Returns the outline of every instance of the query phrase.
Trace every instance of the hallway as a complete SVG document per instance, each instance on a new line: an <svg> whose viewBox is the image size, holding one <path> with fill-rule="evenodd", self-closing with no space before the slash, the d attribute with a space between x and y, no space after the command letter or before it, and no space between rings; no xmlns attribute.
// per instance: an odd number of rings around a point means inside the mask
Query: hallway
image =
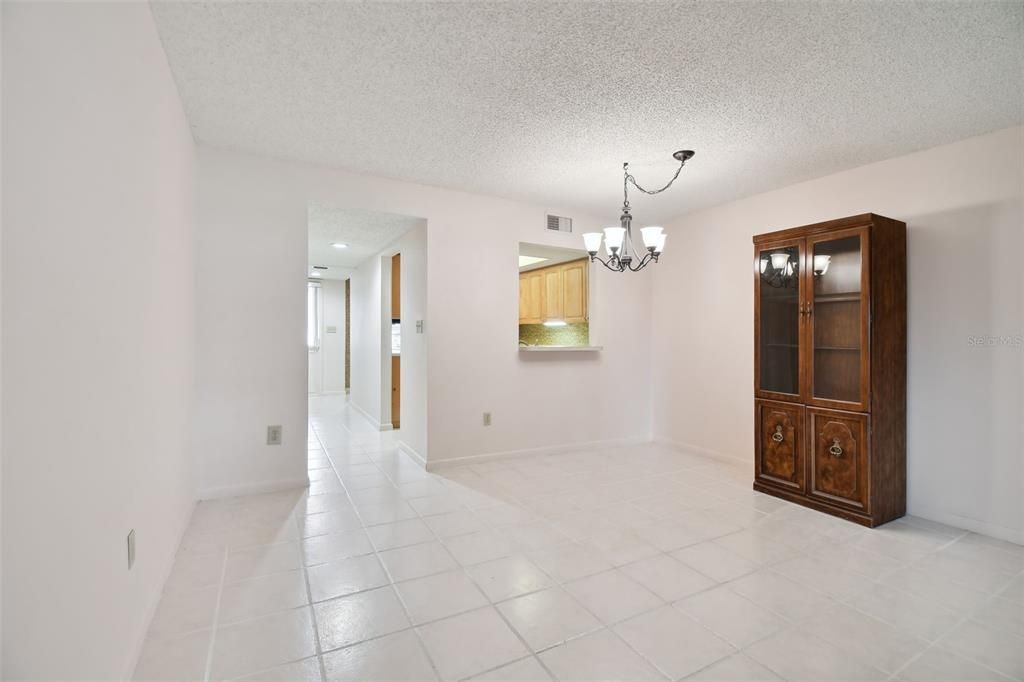
<svg viewBox="0 0 1024 682"><path fill-rule="evenodd" d="M1021 672L1020 611L1024 602L1024 548L911 517L872 531L750 491L748 464L719 462L653 444L498 461L428 473L395 449L396 432L377 432L339 396L310 398L309 489L199 503L195 511L135 674L136 679L407 680L758 679L932 680L940 669L958 679L1005 679ZM845 648L853 631L859 639L855 650Z"/></svg>

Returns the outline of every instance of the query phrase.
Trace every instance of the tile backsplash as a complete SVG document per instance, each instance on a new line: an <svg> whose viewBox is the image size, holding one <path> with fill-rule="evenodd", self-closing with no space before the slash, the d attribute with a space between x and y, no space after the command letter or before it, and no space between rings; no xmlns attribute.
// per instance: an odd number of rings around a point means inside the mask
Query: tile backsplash
<svg viewBox="0 0 1024 682"><path fill-rule="evenodd" d="M533 324L519 325L519 339L520 345L539 346L589 346L589 322L582 323L573 323L560 327L548 327L541 324Z"/></svg>

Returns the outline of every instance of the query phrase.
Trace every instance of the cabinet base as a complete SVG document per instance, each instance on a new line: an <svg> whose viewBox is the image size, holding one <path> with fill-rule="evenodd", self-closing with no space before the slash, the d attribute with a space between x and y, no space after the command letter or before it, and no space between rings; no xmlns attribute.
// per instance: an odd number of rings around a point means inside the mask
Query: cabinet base
<svg viewBox="0 0 1024 682"><path fill-rule="evenodd" d="M766 494L856 523L864 526L873 528L884 524L903 516L903 513L887 518L875 518L869 515L836 506L807 497L801 494L781 489L754 481L753 490Z"/></svg>

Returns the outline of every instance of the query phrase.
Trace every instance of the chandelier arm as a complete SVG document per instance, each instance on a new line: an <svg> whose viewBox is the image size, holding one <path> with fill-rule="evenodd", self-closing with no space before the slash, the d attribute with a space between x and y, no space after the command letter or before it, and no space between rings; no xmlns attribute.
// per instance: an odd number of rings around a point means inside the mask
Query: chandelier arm
<svg viewBox="0 0 1024 682"><path fill-rule="evenodd" d="M591 262L597 262L601 264L608 269L615 272L622 272L621 262L620 260L618 265L613 264L612 258L606 261L595 255L591 256L591 257Z"/></svg>
<svg viewBox="0 0 1024 682"><path fill-rule="evenodd" d="M636 267L629 266L630 271L636 272L642 269L647 266L650 262L654 261L653 254L649 252L638 262Z"/></svg>

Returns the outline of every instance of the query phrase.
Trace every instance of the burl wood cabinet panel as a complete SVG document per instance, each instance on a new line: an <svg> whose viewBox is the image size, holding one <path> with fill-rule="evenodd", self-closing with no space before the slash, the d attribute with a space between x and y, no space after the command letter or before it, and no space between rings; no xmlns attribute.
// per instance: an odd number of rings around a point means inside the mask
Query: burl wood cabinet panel
<svg viewBox="0 0 1024 682"><path fill-rule="evenodd" d="M906 484L905 430L906 401L906 224L871 213L754 236L754 307L755 489L869 526L881 524L905 514Z"/></svg>
<svg viewBox="0 0 1024 682"><path fill-rule="evenodd" d="M802 405L765 401L756 401L755 429L757 436L755 455L756 461L756 478L760 481L802 493L805 489L804 428L804 409Z"/></svg>

